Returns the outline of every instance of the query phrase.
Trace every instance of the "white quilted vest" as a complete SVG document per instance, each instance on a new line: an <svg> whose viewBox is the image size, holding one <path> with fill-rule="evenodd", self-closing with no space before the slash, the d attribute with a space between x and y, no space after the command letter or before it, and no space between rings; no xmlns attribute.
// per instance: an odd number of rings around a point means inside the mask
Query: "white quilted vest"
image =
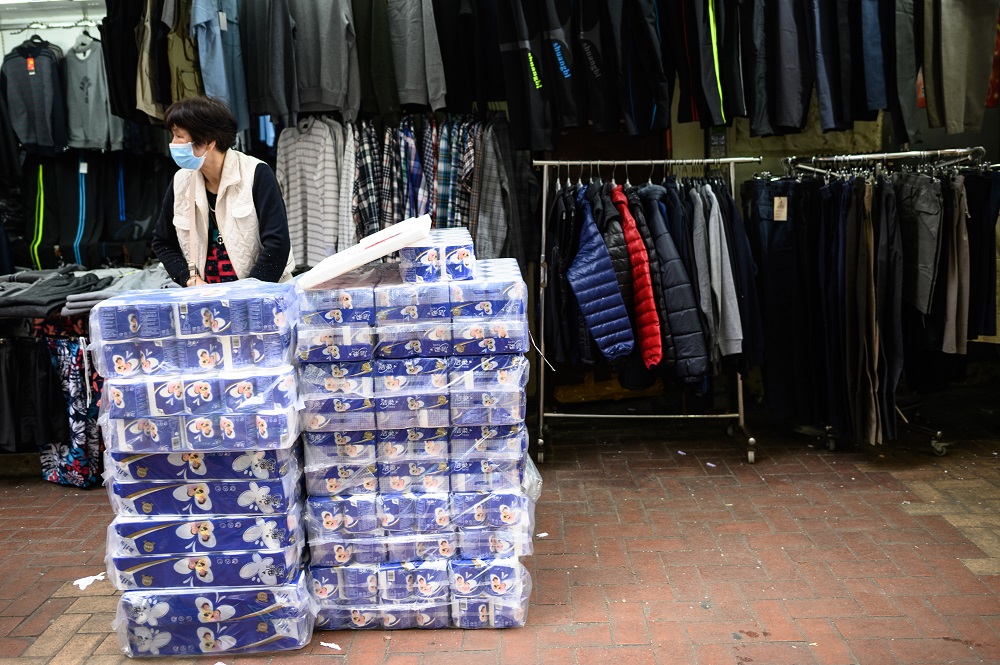
<svg viewBox="0 0 1000 665"><path fill-rule="evenodd" d="M230 149L225 156L215 210L217 223L235 272L240 279L246 278L256 263L262 248L259 236L259 222L254 204L252 191L256 168L261 161L249 155ZM198 274L203 277L207 254L209 209L204 177L199 170L181 169L174 175L174 213L173 220L181 250L189 263L193 262L198 269ZM290 280L295 263L290 251L285 270L280 281Z"/></svg>

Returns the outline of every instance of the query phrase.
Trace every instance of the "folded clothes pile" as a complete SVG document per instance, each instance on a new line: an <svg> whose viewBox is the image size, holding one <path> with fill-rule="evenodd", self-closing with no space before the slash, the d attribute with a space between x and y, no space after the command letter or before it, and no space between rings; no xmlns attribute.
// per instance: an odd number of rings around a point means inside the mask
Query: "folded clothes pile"
<svg viewBox="0 0 1000 665"><path fill-rule="evenodd" d="M169 288L179 288L166 271L160 264L143 270L113 270L119 275L111 285L101 290L69 295L61 312L63 316L81 315L88 314L93 307L111 297L132 290L147 290ZM98 273L103 271L93 271Z"/></svg>

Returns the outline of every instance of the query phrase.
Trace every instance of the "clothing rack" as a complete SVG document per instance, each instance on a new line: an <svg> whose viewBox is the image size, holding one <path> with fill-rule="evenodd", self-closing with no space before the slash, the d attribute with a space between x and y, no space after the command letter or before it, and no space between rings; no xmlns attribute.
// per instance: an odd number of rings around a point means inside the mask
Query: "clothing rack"
<svg viewBox="0 0 1000 665"><path fill-rule="evenodd" d="M737 426L746 438L746 454L748 463L754 463L756 441L746 429L742 373L737 371L737 411L717 414L648 414L626 415L600 414L575 414L545 410L545 382L547 362L545 358L545 316L541 315L539 326L539 353L541 360L538 364L539 425L538 450L537 458L540 463L544 463L545 447L545 419L617 419L640 420L686 420L691 419L736 420L727 427L727 432L732 436ZM533 166L542 168L542 201L548 194L550 179L550 170L555 170L558 179L558 169L585 166L598 169L603 166L614 167L646 166L652 170L657 166L665 168L675 166L728 166L730 188L735 188L735 164L761 164L762 157L729 157L723 158L658 160L535 160ZM548 269L546 255L546 244L548 205L543 202L541 220L541 248L539 264L540 275L537 311L544 313Z"/></svg>
<svg viewBox="0 0 1000 665"><path fill-rule="evenodd" d="M837 176L836 169L841 166L893 160L914 159L922 161L939 160L946 159L939 166L952 166L967 161L974 163L981 162L987 154L985 148L981 146L950 149L854 154L830 155L803 157L792 156L783 158L781 162L786 174L798 170L826 176ZM944 436L943 432L934 428L919 425L910 421L900 406L896 405L895 410L903 425L930 435L930 443L934 453L940 456L946 455L948 443L943 440ZM827 438L827 448L832 451L836 448L836 434L832 427L826 425L824 432ZM832 170L816 167L817 164L832 166ZM992 168L989 164L983 168Z"/></svg>

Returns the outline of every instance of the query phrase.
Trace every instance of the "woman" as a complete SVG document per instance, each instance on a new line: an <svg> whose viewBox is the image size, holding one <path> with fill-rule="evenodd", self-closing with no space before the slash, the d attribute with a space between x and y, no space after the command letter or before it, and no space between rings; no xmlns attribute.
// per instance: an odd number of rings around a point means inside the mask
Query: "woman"
<svg viewBox="0 0 1000 665"><path fill-rule="evenodd" d="M173 279L183 287L251 278L274 282L289 280L295 264L291 251L285 207L272 170L266 163L232 149L236 138L236 122L226 103L212 98L200 97L181 100L168 108L164 118L165 127L172 132L171 155L180 168L165 195L152 243L155 253Z"/></svg>

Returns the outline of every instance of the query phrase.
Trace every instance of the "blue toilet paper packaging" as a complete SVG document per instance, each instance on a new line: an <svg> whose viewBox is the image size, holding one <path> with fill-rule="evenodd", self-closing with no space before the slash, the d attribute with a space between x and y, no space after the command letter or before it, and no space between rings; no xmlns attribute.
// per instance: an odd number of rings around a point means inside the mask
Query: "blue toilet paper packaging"
<svg viewBox="0 0 1000 665"><path fill-rule="evenodd" d="M485 492L498 491L517 490L521 483L520 461L509 460L483 459L481 460L464 460L452 462L451 488L454 492L466 492L481 491Z"/></svg>
<svg viewBox="0 0 1000 665"><path fill-rule="evenodd" d="M101 303L92 310L90 320L93 339L98 342L105 342L133 340L138 338L140 327L138 310L135 304L129 303L120 297L109 299Z"/></svg>
<svg viewBox="0 0 1000 665"><path fill-rule="evenodd" d="M398 532L403 533L412 533L415 527L416 497L412 494L400 493L402 494L378 494L376 501L376 510L380 527L384 529L391 534Z"/></svg>
<svg viewBox="0 0 1000 665"><path fill-rule="evenodd" d="M496 356L455 356L450 359L450 384L453 391L492 390L519 390L527 386L529 365L528 360L522 355L498 355Z"/></svg>
<svg viewBox="0 0 1000 665"><path fill-rule="evenodd" d="M490 627L492 613L490 599L453 598L452 603L452 622L455 627L463 629L482 629Z"/></svg>
<svg viewBox="0 0 1000 665"><path fill-rule="evenodd" d="M376 604L359 604L355 601L320 601L320 608L317 620L317 628L322 630L366 629L379 628L390 630L414 628L431 629L447 628L451 621L451 602L447 599L422 601L382 602Z"/></svg>
<svg viewBox="0 0 1000 665"><path fill-rule="evenodd" d="M393 532L391 536L386 538L387 544L387 561L394 562L406 562L415 561L419 559L417 552L417 542L422 537L415 533Z"/></svg>
<svg viewBox="0 0 1000 665"><path fill-rule="evenodd" d="M115 379L105 381L102 399L102 407L109 418L117 419L131 419L150 415L150 407L147 388L144 379Z"/></svg>
<svg viewBox="0 0 1000 665"><path fill-rule="evenodd" d="M484 559L500 557L513 557L530 556L533 552L531 534L521 529L499 529L486 526L475 528L462 528L459 533L459 544L462 558L480 558Z"/></svg>
<svg viewBox="0 0 1000 665"><path fill-rule="evenodd" d="M313 604L305 571L301 571L292 584L260 588L222 588L204 589L130 590L122 593L116 614L117 622L127 623L130 627L149 626L158 627L215 625L252 619L293 619L309 614Z"/></svg>
<svg viewBox="0 0 1000 665"><path fill-rule="evenodd" d="M117 516L108 529L107 551L119 556L136 556L170 554L185 554L193 552L213 552L219 550L240 550L250 548L275 550L304 544L305 540L301 524L300 507L295 503L289 511L270 515L211 515L191 517L135 517Z"/></svg>
<svg viewBox="0 0 1000 665"><path fill-rule="evenodd" d="M195 482L151 481L126 481L112 480L107 484L112 507L116 514L130 516L153 515L196 515L205 516L224 513L269 515L287 511L299 498L297 477L286 476L278 479L241 481L207 480Z"/></svg>
<svg viewBox="0 0 1000 665"><path fill-rule="evenodd" d="M339 603L322 603L316 619L316 627L322 630L367 629L373 629L382 627L380 612L376 605L360 605L355 601L349 604Z"/></svg>
<svg viewBox="0 0 1000 665"><path fill-rule="evenodd" d="M375 355L380 358L393 359L423 356L446 357L452 353L452 333L451 324L445 323L424 322L420 323L380 325L377 329L378 341L375 348Z"/></svg>
<svg viewBox="0 0 1000 665"><path fill-rule="evenodd" d="M138 337L142 340L159 340L173 337L175 333L174 312L174 306L170 303L159 302L161 303L142 303L137 306L139 325Z"/></svg>
<svg viewBox="0 0 1000 665"><path fill-rule="evenodd" d="M527 428L522 424L502 426L457 426L452 428L449 443L453 459L460 460L467 457L476 457L488 454L502 453L523 455L527 453L528 439Z"/></svg>
<svg viewBox="0 0 1000 665"><path fill-rule="evenodd" d="M251 356L255 366L265 368L275 368L289 363L293 352L291 331L282 332L251 334L244 339L249 339Z"/></svg>
<svg viewBox="0 0 1000 665"><path fill-rule="evenodd" d="M179 359L177 342L173 339L158 339L154 340L143 340L138 343L140 358L140 366L143 373L147 375L163 375L176 374L181 371L181 364Z"/></svg>
<svg viewBox="0 0 1000 665"><path fill-rule="evenodd" d="M379 429L395 429L418 428L422 429L447 427L450 423L449 398L447 391L433 393L415 394L403 394L376 398L376 419Z"/></svg>
<svg viewBox="0 0 1000 665"><path fill-rule="evenodd" d="M510 599L520 597L528 576L527 569L515 558L497 558L493 559L456 559L449 562L449 575L451 591L454 596L459 597L476 598L488 596Z"/></svg>
<svg viewBox="0 0 1000 665"><path fill-rule="evenodd" d="M229 336L221 339L223 346L223 360L222 365L225 369L232 370L243 370L254 369L256 366L254 355L253 341L250 335Z"/></svg>
<svg viewBox="0 0 1000 665"><path fill-rule="evenodd" d="M378 529L379 523L377 512L376 494L369 494L353 495L348 497L341 503L344 516L343 529L346 534L366 534L371 533Z"/></svg>
<svg viewBox="0 0 1000 665"><path fill-rule="evenodd" d="M527 288L519 273L507 277L487 277L481 276L473 280L452 282L450 286L451 313L454 318L474 317L483 318L505 318L519 320L526 318L527 308Z"/></svg>
<svg viewBox="0 0 1000 665"><path fill-rule="evenodd" d="M246 333L245 318L246 314L245 304L241 303L234 308L230 307L230 300L221 297L225 292L223 288L213 288L195 295L196 299L186 302L176 303L174 307L175 311L177 335L182 338L232 334L233 314L238 318L243 317L238 325Z"/></svg>
<svg viewBox="0 0 1000 665"><path fill-rule="evenodd" d="M455 355L519 354L527 353L530 347L529 333L527 323L524 319L504 318L483 319L475 317L471 318L455 318L453 322L452 345Z"/></svg>
<svg viewBox="0 0 1000 665"><path fill-rule="evenodd" d="M473 241L467 229L461 228L452 229L433 229L427 238L400 250L400 269L401 279L405 282L434 282L450 280L464 280L473 278L476 265Z"/></svg>
<svg viewBox="0 0 1000 665"><path fill-rule="evenodd" d="M449 452L449 427L428 428L413 427L404 429L378 429L378 462L383 463L392 462L405 458L447 459Z"/></svg>
<svg viewBox="0 0 1000 665"><path fill-rule="evenodd" d="M306 466L305 471L305 483L307 491L311 496L361 495L375 492L378 488L377 467L373 464L369 465L359 464L335 464L316 467Z"/></svg>
<svg viewBox="0 0 1000 665"><path fill-rule="evenodd" d="M448 284L442 283L404 284L398 273L386 272L375 290L376 312L376 322L378 326L388 323L413 323L429 320L447 320L450 316L450 298Z"/></svg>
<svg viewBox="0 0 1000 665"><path fill-rule="evenodd" d="M206 373L226 369L227 367L224 361L224 346L222 338L214 337L203 337L195 339L182 339L177 342L178 356L182 372L187 374Z"/></svg>
<svg viewBox="0 0 1000 665"><path fill-rule="evenodd" d="M151 415L160 416L170 416L183 415L186 411L185 398L185 388L183 380L179 378L171 378L162 380L155 380L148 383L152 396L150 400L151 408Z"/></svg>
<svg viewBox="0 0 1000 665"><path fill-rule="evenodd" d="M375 399L367 397L333 397L328 399L304 399L300 419L303 429L308 432L333 432L349 430L374 430L376 426Z"/></svg>
<svg viewBox="0 0 1000 665"><path fill-rule="evenodd" d="M335 496L331 497L321 496L310 496L306 499L305 508L305 522L310 540L323 540L331 536L343 534L343 522L344 518L343 503L347 497Z"/></svg>
<svg viewBox="0 0 1000 665"><path fill-rule="evenodd" d="M391 462L384 462L378 464L379 490L386 494L398 492L433 493L449 492L449 486L450 467L447 461L429 461L421 459L404 459Z"/></svg>
<svg viewBox="0 0 1000 665"><path fill-rule="evenodd" d="M348 535L332 535L319 540L309 540L311 560L312 565L333 567L357 564L379 564L386 561L386 538L367 535L356 536Z"/></svg>
<svg viewBox="0 0 1000 665"><path fill-rule="evenodd" d="M371 565L355 564L355 565L340 567L335 570L340 582L340 595L343 600L352 600L377 598L378 588L378 565Z"/></svg>
<svg viewBox="0 0 1000 665"><path fill-rule="evenodd" d="M298 291L301 322L306 325L318 325L322 323L337 325L348 323L366 323L370 324L374 322L374 287L379 281L381 270L371 267L363 267L348 272L325 283L316 289Z"/></svg>
<svg viewBox="0 0 1000 665"><path fill-rule="evenodd" d="M464 529L472 527L482 527L488 524L488 516L491 494L479 492L452 492L451 497L451 508L452 520L455 525Z"/></svg>
<svg viewBox="0 0 1000 665"><path fill-rule="evenodd" d="M374 329L366 324L340 324L342 325L302 326L298 329L296 354L302 362L329 362L365 360L373 357L375 346Z"/></svg>
<svg viewBox="0 0 1000 665"><path fill-rule="evenodd" d="M181 422L178 418L162 418L144 417L133 419L108 419L101 422L103 438L108 449L114 451L129 452L166 453L182 449Z"/></svg>
<svg viewBox="0 0 1000 665"><path fill-rule="evenodd" d="M523 390L512 390L501 389L464 392L451 391L450 418L451 423L458 426L471 425L514 425L524 421L526 414L526 399Z"/></svg>
<svg viewBox="0 0 1000 665"><path fill-rule="evenodd" d="M375 464L377 460L376 446L373 440L368 443L347 443L326 445L304 444L305 452L306 466L311 469L318 469L337 465L354 466L366 466ZM348 434L364 435L362 432Z"/></svg>
<svg viewBox="0 0 1000 665"><path fill-rule="evenodd" d="M165 624L158 626L134 626L116 622L120 646L126 654L133 657L158 656L168 656L189 658L205 654L218 658L231 655L275 652L297 650L308 644L312 638L313 616L308 610L293 618L255 618L209 625L185 624L181 625Z"/></svg>
<svg viewBox="0 0 1000 665"><path fill-rule="evenodd" d="M181 586L199 587L272 586L294 582L300 570L302 547L302 543L278 550L255 550L193 553L186 555L108 556L108 573L117 589L124 590L142 588L165 588Z"/></svg>
<svg viewBox="0 0 1000 665"><path fill-rule="evenodd" d="M435 533L448 529L451 525L450 502L448 493L426 493L415 496L415 519L416 531L424 533Z"/></svg>
<svg viewBox="0 0 1000 665"><path fill-rule="evenodd" d="M103 344L95 355L98 372L103 376L109 378L127 378L139 375L143 372L141 347L138 343L130 341L110 342Z"/></svg>
<svg viewBox="0 0 1000 665"><path fill-rule="evenodd" d="M438 561L451 559L458 556L459 550L458 532L452 529L435 533L420 534L417 540L416 549L417 558L426 561Z"/></svg>
<svg viewBox="0 0 1000 665"><path fill-rule="evenodd" d="M358 362L312 363L303 362L299 366L299 373L302 395L307 399L325 399L334 396L346 396L370 398L375 396L373 365L370 361Z"/></svg>
<svg viewBox="0 0 1000 665"><path fill-rule="evenodd" d="M402 360L393 360L379 359L374 362L375 393L378 397L405 394L439 392L448 390L449 366L448 359L422 357Z"/></svg>
<svg viewBox="0 0 1000 665"><path fill-rule="evenodd" d="M379 599L384 603L437 599L448 595L449 589L448 564L444 561L425 561L417 563L406 562L400 563L388 563L378 566Z"/></svg>
<svg viewBox="0 0 1000 665"><path fill-rule="evenodd" d="M185 413L195 415L209 414L222 412L224 408L223 396L224 388L224 382L214 378L206 378L185 382L184 394Z"/></svg>
<svg viewBox="0 0 1000 665"><path fill-rule="evenodd" d="M243 452L182 452L166 454L140 454L110 451L106 453L106 470L119 480L189 480L211 479L215 480L270 479L298 473L297 455L292 449L278 450L258 450Z"/></svg>

